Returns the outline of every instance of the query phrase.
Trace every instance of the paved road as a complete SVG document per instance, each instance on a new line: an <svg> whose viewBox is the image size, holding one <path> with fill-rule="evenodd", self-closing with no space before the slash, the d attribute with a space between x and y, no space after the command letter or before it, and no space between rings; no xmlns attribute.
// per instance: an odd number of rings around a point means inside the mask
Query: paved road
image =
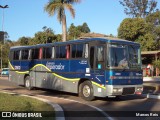
<svg viewBox="0 0 160 120"><path fill-rule="evenodd" d="M140 113L143 111L148 111L149 113L153 113L156 111L160 111L160 100L156 99L150 99L140 96L125 96L118 98L120 99L110 98L97 98L93 101L87 102L89 101L85 101L77 96L76 94L65 93L63 92L59 92L51 90L38 89L31 91L29 91L20 86L16 86L16 84L12 83L7 80L3 79L0 79L0 89L3 90L7 90L13 92L19 93L32 95L47 99L51 101L59 104L63 108L65 112L65 116L74 116L72 115L78 116L79 118L76 117L77 120L80 119L78 120L83 119L79 117L80 116L82 116L87 113L87 114L91 114L92 118L96 120L97 118L93 116L92 115L95 114L95 116L103 116L103 118L101 117L102 120L107 118L104 117L106 114L111 116L114 119L122 120L127 119L135 119L135 116L134 118L122 117L123 116L132 115L138 113L142 114ZM65 119L70 120L75 119L75 117L68 117ZM158 118L152 117L145 117L148 119L156 119L158 120ZM101 115L103 114L97 111L103 110L105 114ZM140 117L136 117L136 119L145 119L141 117ZM84 120L86 119L87 120L89 118L83 117ZM116 118L118 117L115 116L120 115L121 117ZM86 112L88 111L93 111L91 112ZM124 112L119 112L119 111L123 111ZM159 116L160 118L160 114L158 114ZM79 112L74 112L77 111Z"/></svg>

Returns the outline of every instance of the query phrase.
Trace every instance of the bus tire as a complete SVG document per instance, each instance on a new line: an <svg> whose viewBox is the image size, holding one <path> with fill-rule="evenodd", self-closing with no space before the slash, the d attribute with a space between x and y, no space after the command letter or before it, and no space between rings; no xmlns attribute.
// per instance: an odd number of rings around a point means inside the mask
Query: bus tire
<svg viewBox="0 0 160 120"><path fill-rule="evenodd" d="M31 76L27 76L25 79L25 86L28 90L32 90L31 82L30 77Z"/></svg>
<svg viewBox="0 0 160 120"><path fill-rule="evenodd" d="M79 96L83 99L89 101L93 100L95 98L94 95L93 87L91 82L89 81L84 81L84 82L80 84L79 89Z"/></svg>

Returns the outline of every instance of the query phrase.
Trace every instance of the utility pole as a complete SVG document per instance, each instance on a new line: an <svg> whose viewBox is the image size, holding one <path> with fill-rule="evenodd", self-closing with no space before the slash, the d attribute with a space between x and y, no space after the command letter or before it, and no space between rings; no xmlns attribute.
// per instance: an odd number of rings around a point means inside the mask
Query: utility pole
<svg viewBox="0 0 160 120"><path fill-rule="evenodd" d="M9 6L7 5L4 6L0 5L0 9L1 7L3 9L2 20L2 29L3 35L2 39L3 37L2 44L4 44L5 44L5 38L4 25L4 10L5 8L9 8ZM2 45L1 46L1 71L2 69L2 64L3 66L2 61L3 63L2 58ZM1 76L2 78L2 73Z"/></svg>

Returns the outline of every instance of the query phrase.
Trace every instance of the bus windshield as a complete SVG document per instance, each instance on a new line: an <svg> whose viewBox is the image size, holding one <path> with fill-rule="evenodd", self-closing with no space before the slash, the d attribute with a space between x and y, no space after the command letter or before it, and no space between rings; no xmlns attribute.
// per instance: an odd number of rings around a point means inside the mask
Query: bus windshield
<svg viewBox="0 0 160 120"><path fill-rule="evenodd" d="M141 58L140 52L140 48L141 47L132 45L116 44L109 44L109 45L108 49L109 47L108 53L109 51L108 55L109 53L108 60L108 67L110 67L112 69L136 69L141 68L141 63L140 56Z"/></svg>

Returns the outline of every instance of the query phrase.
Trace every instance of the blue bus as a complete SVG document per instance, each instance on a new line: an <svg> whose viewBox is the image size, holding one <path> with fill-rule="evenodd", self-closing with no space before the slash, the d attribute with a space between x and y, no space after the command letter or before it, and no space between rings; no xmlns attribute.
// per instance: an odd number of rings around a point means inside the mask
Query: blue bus
<svg viewBox="0 0 160 120"><path fill-rule="evenodd" d="M73 40L65 42L57 42L53 43L41 44L30 46L18 46L10 48L9 59L9 80L15 82L19 85L23 85L30 90L34 87L50 89L67 92L76 93L82 98L86 100L93 100L95 96L101 97L112 96L120 96L134 94L141 94L143 90L143 81L141 65L141 56L140 45L137 43L125 40L114 39L104 38L83 38L85 39Z"/></svg>

